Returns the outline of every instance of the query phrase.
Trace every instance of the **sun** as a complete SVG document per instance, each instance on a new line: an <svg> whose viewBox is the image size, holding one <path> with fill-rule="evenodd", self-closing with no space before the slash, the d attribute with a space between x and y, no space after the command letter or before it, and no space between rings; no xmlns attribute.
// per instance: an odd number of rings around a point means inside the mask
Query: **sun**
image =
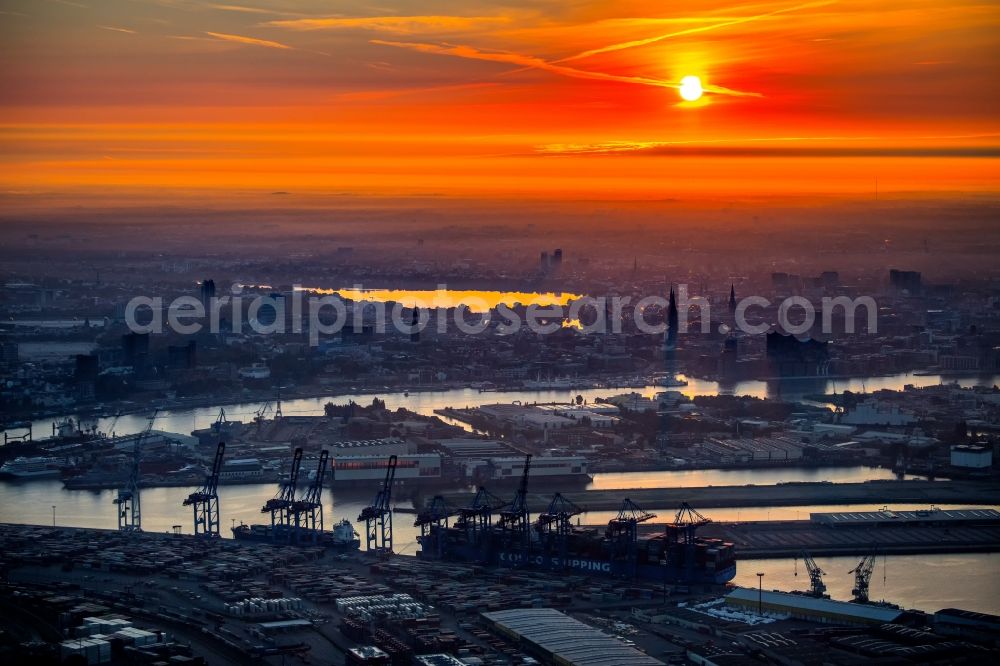
<svg viewBox="0 0 1000 666"><path fill-rule="evenodd" d="M700 79L696 76L686 76L681 79L679 90L680 96L686 101L693 102L701 98L704 93Z"/></svg>

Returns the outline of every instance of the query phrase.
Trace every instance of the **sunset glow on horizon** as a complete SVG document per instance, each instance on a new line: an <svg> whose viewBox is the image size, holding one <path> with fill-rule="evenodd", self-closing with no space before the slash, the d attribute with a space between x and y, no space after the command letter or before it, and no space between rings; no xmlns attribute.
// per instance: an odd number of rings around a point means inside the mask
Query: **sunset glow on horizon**
<svg viewBox="0 0 1000 666"><path fill-rule="evenodd" d="M1000 6L991 1L893 0L876 4L853 0L663 3L646 0L506 3L402 0L374 5L313 0L238 0L231 4L180 0L12 0L3 4L0 124L5 151L0 166L0 190L8 197L144 194L254 192L329 193L365 196L488 196L649 198L716 193L867 193L878 176L882 192L996 192L1000 150Z"/></svg>

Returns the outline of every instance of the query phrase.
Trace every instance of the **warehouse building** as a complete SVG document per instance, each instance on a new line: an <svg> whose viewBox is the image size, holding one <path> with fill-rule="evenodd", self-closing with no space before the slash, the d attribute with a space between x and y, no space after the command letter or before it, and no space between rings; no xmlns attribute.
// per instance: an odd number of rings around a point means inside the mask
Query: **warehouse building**
<svg viewBox="0 0 1000 666"><path fill-rule="evenodd" d="M737 588L725 597L727 605L743 611L756 613L759 606L765 613L788 616L795 619L824 623L859 626L876 625L893 622L904 613L900 609L866 604L861 604L775 591L761 591L751 588Z"/></svg>
<svg viewBox="0 0 1000 666"><path fill-rule="evenodd" d="M617 638L572 618L557 610L546 608L531 608L482 613L482 616L497 633L517 643L526 651L545 661L572 666L656 666L664 663L628 645Z"/></svg>

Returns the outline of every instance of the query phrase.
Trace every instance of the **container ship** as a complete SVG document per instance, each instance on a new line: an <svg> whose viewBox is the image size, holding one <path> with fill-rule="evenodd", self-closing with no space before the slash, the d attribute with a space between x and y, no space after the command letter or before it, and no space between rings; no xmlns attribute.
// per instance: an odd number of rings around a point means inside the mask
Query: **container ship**
<svg viewBox="0 0 1000 666"><path fill-rule="evenodd" d="M326 449L319 454L315 475L309 475L310 482L304 493L299 491L298 484L303 456L303 448L296 448L288 478L280 485L277 495L265 503L260 512L271 515L269 523L248 525L242 523L232 529L234 539L296 545L317 545L339 550L357 550L360 545L359 537L350 521L342 518L331 531L324 530L322 496L324 479L329 463L329 453Z"/></svg>
<svg viewBox="0 0 1000 666"><path fill-rule="evenodd" d="M295 526L289 526L280 524L272 525L257 524L247 525L242 523L232 528L233 538L239 540L286 544L319 545L335 550L342 551L357 550L360 546L360 539L351 522L343 518L331 531L319 530L296 530Z"/></svg>
<svg viewBox="0 0 1000 666"><path fill-rule="evenodd" d="M425 559L472 562L488 566L553 570L671 585L725 584L736 575L736 556L733 544L720 539L699 537L696 530L710 521L685 503L671 522L664 525L663 533L639 538L638 525L656 518L626 498L619 512L604 529L574 527L570 520L583 511L560 493L555 494L546 511L531 520L526 508L526 494L529 460L519 490L513 501L504 502L481 487L467 507L450 508L441 496L436 496L427 507L418 513L415 523L421 530L418 556Z"/></svg>

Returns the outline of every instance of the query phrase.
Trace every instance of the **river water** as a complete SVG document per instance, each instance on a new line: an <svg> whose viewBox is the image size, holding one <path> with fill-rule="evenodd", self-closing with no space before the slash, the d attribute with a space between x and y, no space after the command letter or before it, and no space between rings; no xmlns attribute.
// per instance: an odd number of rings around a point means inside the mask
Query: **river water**
<svg viewBox="0 0 1000 666"><path fill-rule="evenodd" d="M1000 554L973 554L965 555L895 556L879 562L872 584L872 597L931 612L950 606L991 613L1000 613ZM115 528L114 490L65 490L57 479L24 483L0 483L0 522L52 525L54 505L56 525L98 528ZM191 534L192 517L181 502L195 488L153 488L142 490L143 528L151 532L168 532L178 525L183 533ZM261 506L277 489L273 484L222 486L219 494L224 537L229 537L232 524L262 522ZM747 560L739 564L735 584L756 586L756 572L763 570L767 589L806 589L809 580L800 561L798 577L794 576L794 560ZM810 512L853 510L878 510L878 504L825 506L716 508L705 512L711 519L723 521L783 519L807 519ZM820 566L828 573L826 580L832 598L849 599L853 578L846 574L858 558L816 558ZM325 512L327 527L344 516L353 521L371 498L366 494L342 493L326 493ZM397 553L415 554L418 529L413 526L413 514L397 512L393 525ZM595 511L578 516L581 525L604 525L615 512ZM658 515L657 522L672 520L674 508L646 507ZM901 504L890 507L897 510L927 508L920 505ZM845 473L858 476L860 468L848 468ZM940 508L959 508L943 504ZM886 581L883 592L883 567Z"/></svg>
<svg viewBox="0 0 1000 666"><path fill-rule="evenodd" d="M900 605L932 611L949 606L1000 614L1000 554L965 555L897 556L886 561L886 590L883 594L881 568L873 578L872 597L884 597ZM102 528L115 527L114 491L67 491L58 480L0 484L0 522L51 524L55 505L55 522L60 525ZM597 474L589 487L607 489L759 484L763 485L791 481L820 481L846 482L894 478L889 470L854 467L823 469L707 470ZM797 401L809 394L903 388L907 384L924 387L954 380L962 386L992 386L1000 381L998 376L958 378L901 374L879 378L789 380L779 382L747 381L729 385L689 378L689 385L679 389L688 396L730 394ZM664 388L651 386L640 389L605 389L484 392L469 388L429 392L388 392L377 394L392 409L403 407L426 416L446 407L460 408L500 402L566 402L580 394L587 400L635 390L649 397ZM143 526L148 531L169 531L177 524L184 533L191 532L191 516L181 503L193 488L152 488L142 492ZM260 506L277 490L272 483L221 487L220 500L224 534L232 524L261 522ZM736 583L755 586L757 570L765 572L765 587L779 589L805 588L809 582L802 566L796 578L793 560L759 560L741 563ZM707 513L715 520L806 519L810 511L867 510L882 508L874 505L713 509ZM166 411L157 417L155 429L183 433L209 426L218 416L219 406ZM282 402L283 414L320 415L326 402L371 402L373 394L350 394L287 400ZM818 558L819 565L829 572L827 583L833 598L849 599L852 580L845 572L854 566L854 558ZM354 520L371 498L367 494L327 493L327 526L343 517ZM395 527L396 551L406 554L415 552L417 531L409 514L396 514ZM147 424L146 414L121 415L114 429L119 435L139 431ZM225 412L230 420L250 420L262 402L228 405ZM580 517L582 524L601 524L610 519L612 512L593 512ZM36 437L49 431L54 418L34 422ZM666 520L672 515L673 508L644 507ZM98 427L106 432L113 419L96 419ZM924 508L903 504L894 509Z"/></svg>
<svg viewBox="0 0 1000 666"><path fill-rule="evenodd" d="M374 396L384 400L389 409L405 408L430 417L437 409L473 407L493 403L538 403L569 402L578 395L589 401L599 398L632 391L651 397L657 392L667 390L663 387L647 386L639 389L611 388L564 390L525 390L484 392L471 388L413 392L387 391L383 393L345 394L283 400L282 408L284 415L321 415L327 402L345 403L351 400L361 403L370 403ZM979 376L956 378L936 375L920 376L905 373L882 377L839 379L807 379L772 381L750 380L727 385L712 381L687 377L688 385L677 389L689 397L704 395L747 395L755 397L799 401L811 394L873 391L883 389L902 390L905 385L928 386L954 381L963 387L992 386L1000 382L1000 375ZM208 427L219 415L219 406L162 411L157 415L155 429L187 434L194 429ZM114 426L116 434L126 434L140 431L147 425L148 413L123 414ZM231 420L250 421L264 402L250 402L226 406L226 416ZM35 437L41 437L51 432L52 424L61 418L40 419L33 423ZM85 423L96 423L100 430L107 432L114 418L85 419ZM75 418L77 414L66 414Z"/></svg>

